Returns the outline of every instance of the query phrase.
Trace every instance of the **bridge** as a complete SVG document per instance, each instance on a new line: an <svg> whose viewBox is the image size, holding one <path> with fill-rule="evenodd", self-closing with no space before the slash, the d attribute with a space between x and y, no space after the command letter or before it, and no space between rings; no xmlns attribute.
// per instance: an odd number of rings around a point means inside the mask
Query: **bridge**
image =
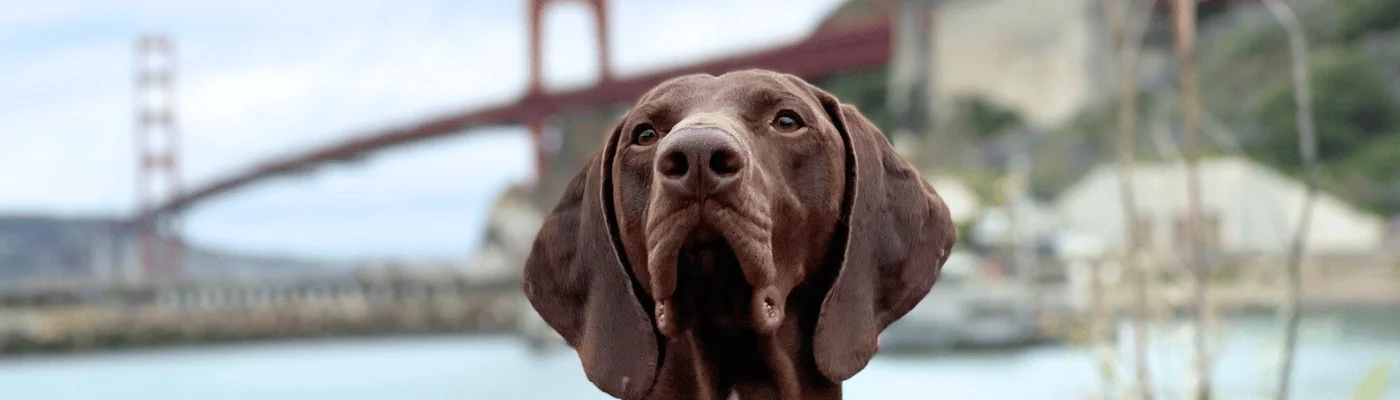
<svg viewBox="0 0 1400 400"><path fill-rule="evenodd" d="M656 84L673 77L696 73L718 74L745 68L766 68L813 79L886 66L894 52L895 14L901 12L897 0L850 0L804 38L788 44L627 77L615 76L611 67L606 0L527 0L529 73L525 92L513 102L448 112L438 116L394 126L369 128L351 139L297 152L289 156L256 162L211 181L186 189L179 180L179 156L172 145L161 149L142 148L138 181L139 207L130 224L147 238L142 250L142 261L154 280L181 274L178 217L206 202L256 184L283 177L313 173L319 167L362 160L372 155L412 144L459 135L469 135L477 129L496 126L524 126L532 133L537 178L546 173L552 161L542 146L542 136L549 116L578 111L601 110L629 103ZM570 1L583 3L592 13L595 26L593 37L597 51L598 76L591 87L549 93L543 87L542 23L547 7ZM147 135L146 130L170 125L173 117L168 109L138 109L139 135ZM156 92L169 92L169 70L142 71L137 73L137 87ZM168 41L158 38L143 38L138 44L138 53L153 53L173 57ZM168 181L165 195L151 192L152 182L162 178ZM1197 0L1204 5L1231 3L1225 0ZM178 144L178 133L171 133L166 141ZM1163 0L1155 0L1154 7L1164 7ZM930 24L922 19L913 23Z"/></svg>
<svg viewBox="0 0 1400 400"><path fill-rule="evenodd" d="M132 219L132 224L149 238L141 254L153 279L179 275L179 232L172 224L180 215L207 201L233 193L240 189L275 178L312 173L317 167L360 160L373 154L416 143L458 135L467 135L477 128L509 125L526 126L532 134L535 150L537 175L542 174L550 162L540 143L548 116L564 112L605 109L612 105L629 103L653 86L675 76L696 73L718 74L743 68L766 68L785 72L806 78L814 78L886 65L892 52L891 21L888 8L843 19L819 28L803 39L787 45L629 77L615 77L611 70L607 40L606 0L578 0L588 5L595 15L599 73L594 85L580 89L557 92L545 92L542 83L541 25L545 8L552 3L568 0L529 0L530 75L525 93L516 101L506 104L455 111L436 117L397 126L375 129L349 140L303 151L287 157L261 161L217 179L185 190L178 188L161 201L154 202L143 196L143 206ZM171 170L178 170L176 154L166 154L143 161L142 188L150 187L145 182ZM142 113L141 121L157 123L169 120L169 115L155 113L155 118Z"/></svg>
<svg viewBox="0 0 1400 400"><path fill-rule="evenodd" d="M676 76L695 73L719 74L744 68L766 68L812 79L885 66L892 54L892 3L873 0L874 8L843 10L804 38L786 44L632 76L615 76L609 58L607 0L528 0L529 76L523 94L511 103L457 110L401 125L369 128L347 140L305 149L288 156L257 161L212 180L188 185L181 181L178 124L170 103L157 101L136 106L136 137L138 145L137 208L124 227L138 239L139 278L131 281L72 281L0 286L0 353L69 350L160 342L231 340L341 333L414 331L491 332L514 328L521 303L518 275L495 280L471 275L469 268L432 271L404 270L389 273L349 270L244 278L218 279L192 276L184 269L185 249L179 223L181 216L212 200L273 179L314 173L319 167L355 161L410 145L475 132L485 127L522 126L531 132L535 150L537 185L549 185L549 172L577 168L566 154L552 160L541 144L546 127L555 115L613 110L628 104L654 85ZM565 1L582 2L594 15L599 72L594 85L578 89L548 92L543 86L541 31L546 8ZM137 40L136 86L140 99L167 97L173 92L175 49L168 37L148 35Z"/></svg>

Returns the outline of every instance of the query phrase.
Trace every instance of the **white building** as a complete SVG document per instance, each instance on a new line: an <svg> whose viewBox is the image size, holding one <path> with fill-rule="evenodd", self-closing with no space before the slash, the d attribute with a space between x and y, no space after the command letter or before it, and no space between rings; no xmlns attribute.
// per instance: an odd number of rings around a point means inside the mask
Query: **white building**
<svg viewBox="0 0 1400 400"><path fill-rule="evenodd" d="M1203 159L1198 163L1202 205L1202 231L1208 246L1223 252L1241 254L1285 254L1298 225L1305 194L1304 184L1244 158L1223 158ZM1182 234L1187 214L1187 200L1185 166L1173 163L1139 163L1133 170L1133 189L1148 245L1157 250L1180 248L1186 243ZM1119 166L1109 163L1093 171L1082 180L1065 191L1056 204L1062 223L1072 231L1101 239L1107 250L1122 249L1126 242L1123 210L1120 200ZM1359 210L1330 194L1319 192L1313 210L1313 218L1308 234L1308 251L1316 253L1348 253L1374 251L1383 248L1386 224L1381 217Z"/></svg>

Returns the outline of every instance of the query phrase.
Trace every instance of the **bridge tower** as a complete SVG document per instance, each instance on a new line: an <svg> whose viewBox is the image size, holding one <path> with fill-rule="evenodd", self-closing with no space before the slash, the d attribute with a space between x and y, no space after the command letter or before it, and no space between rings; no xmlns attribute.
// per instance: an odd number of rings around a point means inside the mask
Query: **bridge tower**
<svg viewBox="0 0 1400 400"><path fill-rule="evenodd" d="M179 131L176 125L173 84L176 68L175 50L171 40L168 36L151 34L139 37L135 50L135 138L138 161L136 188L138 215L144 215L161 200L177 196L182 191L178 155L179 143ZM183 249L176 216L170 215L136 222L140 246L140 263L143 279L176 277L183 271Z"/></svg>
<svg viewBox="0 0 1400 400"><path fill-rule="evenodd" d="M612 74L608 41L607 0L528 0L528 11L530 70L526 97L542 94L544 90L543 85L543 62L542 37L544 12L551 4L571 1L581 1L592 11L595 24L595 43L597 51L598 85L612 80ZM548 156L544 148L545 117L553 110L537 110L534 114L527 117L524 123L532 134L536 160L536 174L537 182L541 180L548 166Z"/></svg>

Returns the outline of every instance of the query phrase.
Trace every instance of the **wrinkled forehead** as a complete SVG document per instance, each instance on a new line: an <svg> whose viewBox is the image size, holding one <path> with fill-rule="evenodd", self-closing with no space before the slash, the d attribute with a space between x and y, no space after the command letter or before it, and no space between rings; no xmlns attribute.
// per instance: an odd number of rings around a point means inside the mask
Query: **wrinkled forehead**
<svg viewBox="0 0 1400 400"><path fill-rule="evenodd" d="M664 114L673 118L673 122L695 119L710 120L731 118L741 120L765 117L761 114L779 105L790 107L815 107L815 98L803 83L792 77L764 71L737 71L718 76L697 74L675 78L659 85L640 98L635 108L635 112L647 114Z"/></svg>

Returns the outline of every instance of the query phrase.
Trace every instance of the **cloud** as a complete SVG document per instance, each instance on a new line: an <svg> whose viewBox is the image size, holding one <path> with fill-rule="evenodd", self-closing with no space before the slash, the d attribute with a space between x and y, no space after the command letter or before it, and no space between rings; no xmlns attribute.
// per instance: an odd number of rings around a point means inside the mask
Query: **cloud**
<svg viewBox="0 0 1400 400"><path fill-rule="evenodd" d="M776 0L756 1L734 0L663 2L635 0L624 3L614 19L612 38L622 46L613 47L618 67L627 71L647 71L693 63L711 57L784 44L799 39L806 34L842 0ZM627 23L630 21L648 21L645 23Z"/></svg>
<svg viewBox="0 0 1400 400"><path fill-rule="evenodd" d="M275 156L293 154L332 141L450 111L512 101L523 89L528 71L524 1L301 1L297 2L185 1L112 2L92 0L42 2L0 9L0 38L0 63L0 148L0 212L121 215L134 210L135 155L131 83L133 38L142 31L165 31L176 39L179 71L176 98L185 186L196 185ZM478 136L463 136L376 156L361 165L330 168L312 176L264 183L202 206L186 216L187 235L197 242L240 249L345 257L377 255L424 256L463 256L478 243L487 208L504 185L529 177L532 153L521 129L501 129ZM666 2L610 1L610 37L615 73L629 75L798 38L838 1L707 1ZM581 5L564 3L548 11L545 44L547 89L590 84L597 70L590 15Z"/></svg>

